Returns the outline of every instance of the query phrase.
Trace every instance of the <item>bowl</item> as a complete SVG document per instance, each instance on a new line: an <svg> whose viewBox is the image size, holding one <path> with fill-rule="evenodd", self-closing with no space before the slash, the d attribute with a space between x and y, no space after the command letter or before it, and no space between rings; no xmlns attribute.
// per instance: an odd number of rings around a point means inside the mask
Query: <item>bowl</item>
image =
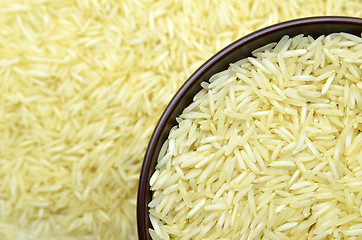
<svg viewBox="0 0 362 240"><path fill-rule="evenodd" d="M179 90L168 105L162 115L154 131L145 154L140 176L137 201L137 223L139 239L151 239L148 230L151 226L149 218L149 212L148 203L152 200L152 195L149 185L149 181L151 176L154 171L157 159L161 146L167 138L171 128L177 124L176 117L180 115L186 106L191 103L195 94L201 90L200 83L208 80L211 76L228 68L229 64L250 56L252 51L271 42L277 42L285 35L292 37L300 34L309 35L315 38L321 35L325 35L336 32L345 32L360 36L362 27L362 19L358 18L334 16L327 16L323 17L314 17L298 19L284 22L270 26L254 32L234 42L220 51L207 61L194 73L190 77Z"/></svg>

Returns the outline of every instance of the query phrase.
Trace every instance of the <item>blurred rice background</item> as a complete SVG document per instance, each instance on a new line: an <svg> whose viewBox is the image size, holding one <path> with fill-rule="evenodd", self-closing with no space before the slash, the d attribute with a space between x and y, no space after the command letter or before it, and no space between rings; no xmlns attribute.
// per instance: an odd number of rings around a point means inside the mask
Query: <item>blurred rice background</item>
<svg viewBox="0 0 362 240"><path fill-rule="evenodd" d="M146 147L155 125L167 103L182 84L201 64L226 45L255 30L275 23L301 17L324 15L338 15L362 17L362 0L244 0L240 1L194 0L175 1L163 0L154 1L148 0L93 0L89 1L49 0L18 1L0 0L0 239L125 239L136 239L136 196L139 172Z"/></svg>

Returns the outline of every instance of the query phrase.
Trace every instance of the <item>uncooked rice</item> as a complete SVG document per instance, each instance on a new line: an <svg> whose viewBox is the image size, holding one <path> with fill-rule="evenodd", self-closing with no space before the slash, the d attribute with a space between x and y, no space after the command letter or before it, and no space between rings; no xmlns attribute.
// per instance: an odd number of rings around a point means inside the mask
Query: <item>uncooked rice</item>
<svg viewBox="0 0 362 240"><path fill-rule="evenodd" d="M221 48L246 34L271 24L300 17L323 15L341 15L362 17L362 2L358 0L289 1L273 0L244 0L240 1L202 0L156 0L0 0L0 236L0 240L57 239L108 239L136 239L136 195L139 172L146 147L159 116L176 91L192 72ZM359 90L362 86L357 84Z"/></svg>
<svg viewBox="0 0 362 240"><path fill-rule="evenodd" d="M361 239L362 233L362 89L358 87L362 79L362 38L346 33L334 33L314 39L310 36L298 35L291 38L285 36L276 44L268 45L253 52L253 56L234 63L225 71L215 74L209 81L201 83L202 89L195 97L193 101L177 119L178 125L171 130L159 156L155 171L150 182L153 198L149 205L150 217L153 229L148 229L153 239L355 239Z"/></svg>

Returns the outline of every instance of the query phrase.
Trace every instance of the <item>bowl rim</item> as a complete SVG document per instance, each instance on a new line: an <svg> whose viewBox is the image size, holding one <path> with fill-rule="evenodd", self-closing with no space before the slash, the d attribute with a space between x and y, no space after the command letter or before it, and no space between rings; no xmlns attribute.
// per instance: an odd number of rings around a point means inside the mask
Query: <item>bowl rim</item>
<svg viewBox="0 0 362 240"><path fill-rule="evenodd" d="M294 19L274 24L257 30L246 35L231 43L215 54L197 69L184 83L175 94L163 112L156 125L148 144L144 157L139 179L139 182L137 196L137 230L139 239L148 239L149 235L147 227L148 205L146 198L147 191L149 191L149 184L151 163L155 153L157 144L168 121L179 102L193 86L195 81L198 79L217 63L221 59L243 45L249 42L274 32L307 25L310 24L334 24L332 23L341 24L362 25L362 18L346 16L315 16L313 17L309 17Z"/></svg>

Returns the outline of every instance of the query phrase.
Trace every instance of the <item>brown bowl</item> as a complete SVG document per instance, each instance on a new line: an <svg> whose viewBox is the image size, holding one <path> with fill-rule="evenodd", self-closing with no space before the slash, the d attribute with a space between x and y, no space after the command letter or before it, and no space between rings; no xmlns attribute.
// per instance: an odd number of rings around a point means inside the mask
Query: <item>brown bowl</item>
<svg viewBox="0 0 362 240"><path fill-rule="evenodd" d="M190 77L179 90L173 98L163 113L155 129L151 138L145 155L140 177L137 201L137 223L139 239L151 239L147 229L151 227L149 216L149 212L148 203L152 200L152 195L149 185L149 181L151 176L154 171L157 159L161 146L167 138L171 128L177 124L176 119L182 112L192 101L195 94L201 90L200 83L208 80L211 76L228 68L229 64L250 56L252 51L271 42L277 42L285 35L292 37L300 34L309 35L315 38L321 35L325 35L336 32L345 32L360 36L362 31L362 18L331 16L325 17L313 17L293 20L273 25L254 32L234 42L216 54L206 62L194 73Z"/></svg>

